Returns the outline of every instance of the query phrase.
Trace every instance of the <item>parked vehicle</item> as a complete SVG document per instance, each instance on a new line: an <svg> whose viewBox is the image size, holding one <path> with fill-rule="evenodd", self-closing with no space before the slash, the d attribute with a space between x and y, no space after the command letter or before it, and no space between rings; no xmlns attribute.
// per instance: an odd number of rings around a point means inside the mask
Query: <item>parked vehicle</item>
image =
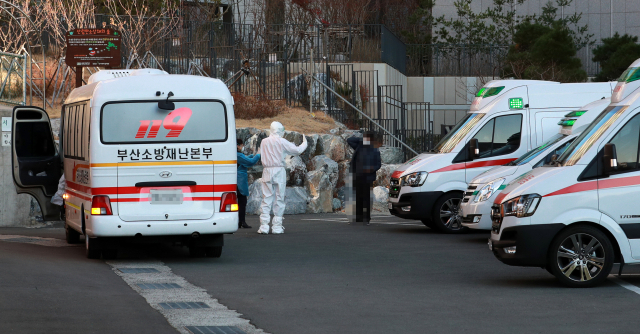
<svg viewBox="0 0 640 334"><path fill-rule="evenodd" d="M516 160L501 166L495 167L479 175L470 182L461 204L460 208L462 215L462 225L471 229L491 230L491 206L496 195L509 184L512 180L533 169L550 163L554 157L560 156L573 141L611 102L610 98L596 100L577 110L567 113L559 123L559 133L552 137L548 141L528 152Z"/></svg>
<svg viewBox="0 0 640 334"><path fill-rule="evenodd" d="M432 152L422 154L408 161L393 173L391 179L389 209L392 214L403 218L421 220L425 225L449 233L465 232L459 206L469 182L484 171L511 162L535 147L539 146L557 134L557 123L569 112L597 99L610 97L614 83L580 83L562 84L554 82L527 80L499 80L490 82L480 89L467 114L437 145Z"/></svg>
<svg viewBox="0 0 640 334"><path fill-rule="evenodd" d="M614 263L629 264L640 262L640 206L636 205L640 190L640 164L639 160L640 132L640 58L621 77L612 97L612 103L574 141L558 159L547 166L535 169L513 181L496 197L492 211L493 224L489 245L496 257L508 265L544 267L564 284L574 287L590 287L605 281Z"/></svg>
<svg viewBox="0 0 640 334"><path fill-rule="evenodd" d="M223 244L223 234L236 232L238 225L236 189L236 137L232 95L220 80L188 75L170 75L161 70L145 69L141 70L104 70L92 75L87 85L74 89L66 100L62 112L59 138L60 149L56 148L48 114L40 108L28 106L15 107L13 111L12 153L14 182L18 192L31 194L39 202L45 220L58 220L59 210L49 202L63 173L66 179L66 230L68 243L77 243L81 234L85 236L86 251L88 258L115 257L117 243L131 241L166 241L188 246L192 256L220 257Z"/></svg>

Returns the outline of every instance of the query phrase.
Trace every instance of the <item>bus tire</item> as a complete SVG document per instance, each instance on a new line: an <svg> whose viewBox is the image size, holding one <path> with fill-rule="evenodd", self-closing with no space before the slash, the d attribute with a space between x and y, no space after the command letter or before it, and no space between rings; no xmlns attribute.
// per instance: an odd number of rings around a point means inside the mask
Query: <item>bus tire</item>
<svg viewBox="0 0 640 334"><path fill-rule="evenodd" d="M206 256L212 258L220 258L222 253L222 246L215 246L211 247L206 247L205 250Z"/></svg>
<svg viewBox="0 0 640 334"><path fill-rule="evenodd" d="M92 242L92 238L91 238L87 235L85 235L85 239L86 255L88 259L100 259L101 253L100 249L95 249L97 248L95 244L96 243L95 238Z"/></svg>
<svg viewBox="0 0 640 334"><path fill-rule="evenodd" d="M80 233L71 228L65 221L65 226L66 242L69 244L76 244L80 242L79 237L80 239Z"/></svg>
<svg viewBox="0 0 640 334"><path fill-rule="evenodd" d="M193 246L189 246L189 253L190 257L194 258L203 257L206 255L206 251L204 247Z"/></svg>
<svg viewBox="0 0 640 334"><path fill-rule="evenodd" d="M112 260L117 258L117 249L104 249L106 250L102 250L102 255L103 259L108 260Z"/></svg>

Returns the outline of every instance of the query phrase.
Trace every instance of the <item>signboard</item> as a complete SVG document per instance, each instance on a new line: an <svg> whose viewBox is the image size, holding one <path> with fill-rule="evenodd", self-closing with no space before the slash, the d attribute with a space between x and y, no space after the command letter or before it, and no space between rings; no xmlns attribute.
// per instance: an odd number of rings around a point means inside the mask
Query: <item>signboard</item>
<svg viewBox="0 0 640 334"><path fill-rule="evenodd" d="M2 117L2 122L1 131L11 131L12 123L12 118L10 117Z"/></svg>
<svg viewBox="0 0 640 334"><path fill-rule="evenodd" d="M109 28L99 28L97 29L77 29L67 32L66 39L67 48L65 61L68 66L75 67L119 67L121 62L121 34L116 30Z"/></svg>
<svg viewBox="0 0 640 334"><path fill-rule="evenodd" d="M11 146L11 133L9 132L3 132L2 135L2 146Z"/></svg>

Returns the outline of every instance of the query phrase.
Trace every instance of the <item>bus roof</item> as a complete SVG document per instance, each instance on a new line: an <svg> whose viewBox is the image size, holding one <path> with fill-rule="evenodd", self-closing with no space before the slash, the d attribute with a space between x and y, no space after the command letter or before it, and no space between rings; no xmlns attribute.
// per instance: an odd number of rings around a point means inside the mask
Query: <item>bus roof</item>
<svg viewBox="0 0 640 334"><path fill-rule="evenodd" d="M74 89L64 103L69 104L82 101L91 100L91 106L99 106L107 102L113 101L156 100L165 99L169 91L173 92L172 100L189 99L220 99L228 105L233 105L233 100L227 87L221 80L201 76L168 74L164 71L146 70L116 70L100 71L92 75L87 85ZM114 77L113 72L126 72L127 76ZM157 96L158 91L161 95Z"/></svg>

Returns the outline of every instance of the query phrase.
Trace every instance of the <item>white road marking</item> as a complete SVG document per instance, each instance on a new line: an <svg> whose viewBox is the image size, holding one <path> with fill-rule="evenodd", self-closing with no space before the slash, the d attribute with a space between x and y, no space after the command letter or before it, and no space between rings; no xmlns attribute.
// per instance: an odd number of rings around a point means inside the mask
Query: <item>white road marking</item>
<svg viewBox="0 0 640 334"><path fill-rule="evenodd" d="M69 244L64 240L53 238L47 238L30 236L18 235L0 235L0 241L21 243L25 243L43 246L52 247L74 247L85 246L83 245L73 244Z"/></svg>
<svg viewBox="0 0 640 334"><path fill-rule="evenodd" d="M177 329L182 334L192 334L184 327L189 326L235 326L248 334L265 333L262 329L258 329L246 319L241 318L241 314L224 306L208 294L206 290L190 283L180 276L173 273L170 268L160 261L154 260L114 260L105 262L111 266L114 272L122 278L132 289L145 298L149 304L166 318L170 325ZM211 308L197 309L164 309L158 304L172 302L204 302ZM142 289L138 287L138 283L175 283L183 287L178 289ZM134 274L122 273L119 268L154 268L160 273L140 273Z"/></svg>
<svg viewBox="0 0 640 334"><path fill-rule="evenodd" d="M609 275L609 279L614 282L626 289L627 289L640 295L640 287L638 287L623 280L619 278L615 275Z"/></svg>

